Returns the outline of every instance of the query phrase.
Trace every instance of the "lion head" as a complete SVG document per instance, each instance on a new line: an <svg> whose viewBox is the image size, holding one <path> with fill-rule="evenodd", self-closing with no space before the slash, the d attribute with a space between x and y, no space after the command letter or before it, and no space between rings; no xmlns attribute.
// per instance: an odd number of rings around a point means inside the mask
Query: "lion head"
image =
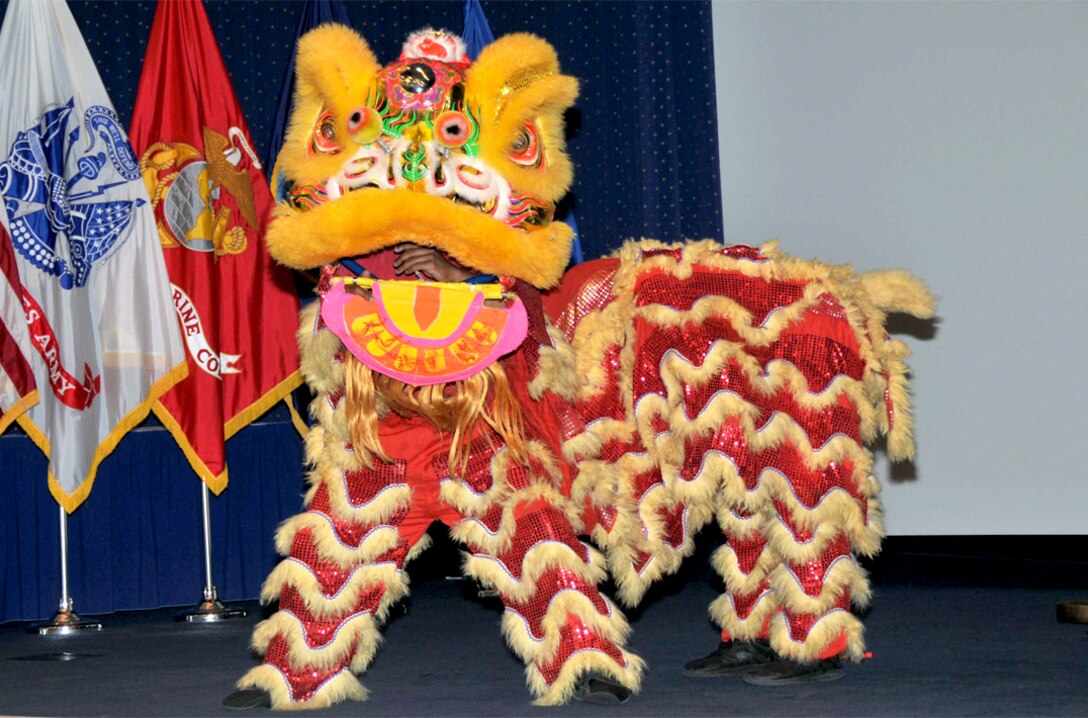
<svg viewBox="0 0 1088 718"><path fill-rule="evenodd" d="M563 222L552 222L556 203L570 188L573 170L565 151L563 114L578 95L578 81L561 73L554 49L546 41L526 33L506 36L487 46L472 63L460 39L443 31L425 30L410 36L399 59L382 68L364 40L347 26L323 25L302 37L298 46L296 95L287 137L276 164L282 200L266 237L270 252L279 262L297 269L309 269L407 242L438 248L460 264L484 273L514 278L544 289L557 283L569 259L572 232Z"/></svg>

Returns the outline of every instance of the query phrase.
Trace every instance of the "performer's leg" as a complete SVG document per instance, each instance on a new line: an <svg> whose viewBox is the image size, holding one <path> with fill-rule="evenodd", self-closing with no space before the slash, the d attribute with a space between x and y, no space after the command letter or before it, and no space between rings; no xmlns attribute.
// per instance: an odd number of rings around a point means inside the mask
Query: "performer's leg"
<svg viewBox="0 0 1088 718"><path fill-rule="evenodd" d="M752 515L741 505L719 508L718 520L727 542L713 554L712 563L725 583L725 591L710 607L711 617L722 627L721 642L718 648L708 656L686 663L682 672L689 677L709 677L742 673L754 666L768 663L776 658L768 640L768 630L771 618L778 610L777 598L770 585L769 574L778 560L768 543L760 525L766 519L762 514Z"/></svg>
<svg viewBox="0 0 1088 718"><path fill-rule="evenodd" d="M763 488L771 498L774 520L766 523L765 536L781 562L772 569L769 579L782 611L771 620L769 639L783 660L745 675L745 681L760 684L839 678L838 656L860 661L864 653L861 621L851 613L851 604L865 605L870 597L867 576L855 561L854 552L870 555L878 550L882 533L877 483L872 474L872 457L862 444L867 433L874 431L872 406L863 388L864 366L855 335L841 319L842 309L838 303L827 297L777 340L773 354L804 375L805 392L783 388L761 401L761 434L767 438L757 454Z"/></svg>
<svg viewBox="0 0 1088 718"><path fill-rule="evenodd" d="M783 609L770 622L770 641L780 660L747 673L744 681L759 685L781 684L804 681L824 681L841 677L840 656L860 661L864 651L862 623L851 611L852 599L860 603L867 602L869 591L867 577L855 561L849 537L841 527L825 524L816 529L799 527L797 518L787 513L783 517L781 533L773 538L776 544L786 541L794 544L783 552L792 555L772 572L771 582Z"/></svg>
<svg viewBox="0 0 1088 718"><path fill-rule="evenodd" d="M743 449L734 456L745 491L738 497L735 480L725 480L722 492L730 506L742 505L752 512L755 530L728 537L737 548L754 536L765 541L762 589L773 599L773 610L766 612L765 634L780 659L745 673L746 682L761 684L839 678L838 655L860 660L864 652L861 623L850 611L852 600L862 605L869 599L867 578L854 559L853 551L871 554L877 549L882 534L871 455L862 447L865 403L860 384L859 362L848 341L829 329L827 337L820 333L820 314L798 325L799 334L783 333L773 351L795 371L803 367L805 392L797 391L787 383L773 393L752 393L752 399L761 413L746 430ZM728 581L740 560L721 567L729 591L735 592L729 602L738 606L747 600L748 581ZM723 629L741 636L731 625L725 599L721 600ZM743 513L734 511L724 524L737 524ZM814 341L818 347L832 344L838 351L813 350Z"/></svg>
<svg viewBox="0 0 1088 718"><path fill-rule="evenodd" d="M593 702L620 703L639 688L643 662L624 648L629 628L620 610L597 590L597 583L606 576L604 557L577 539L571 522L577 519L569 501L553 488L562 484L546 447L531 441L532 467L526 468L512 463L504 449L496 449L494 439L474 441L464 478L443 480L442 497L464 517L451 534L468 545L472 553L465 561L464 571L483 585L497 589L504 603L503 630L511 649L526 662L528 683L538 705L560 705L573 697ZM438 475L448 475L449 469L440 461L434 466ZM570 517L560 507L571 508Z"/></svg>
<svg viewBox="0 0 1088 718"><path fill-rule="evenodd" d="M878 546L881 533L875 481L870 473L871 457L849 438L839 436L840 448L836 449L828 439L823 454L842 453L838 460L820 457L812 467L799 460L781 462L773 505L778 516L766 529L767 542L781 560L770 573L770 583L782 611L771 620L769 636L773 649L783 660L745 675L745 681L762 685L840 678L839 657L860 661L864 654L863 626L851 610L852 604L866 605L870 596L867 576L855 559L854 550L870 552ZM781 477L789 475L789 485Z"/></svg>
<svg viewBox="0 0 1088 718"><path fill-rule="evenodd" d="M306 498L307 511L285 522L276 534L277 549L287 556L267 579L261 595L264 602L279 598L279 610L257 626L252 640L254 648L265 655L264 663L248 672L237 684L241 692L266 693L275 709L320 708L345 699L365 700L367 693L354 674L364 671L374 656L380 640L378 627L392 605L408 592L408 580L402 569L406 560L425 547L425 531L432 519L410 510L413 495L407 479L409 463L400 459L389 465L377 460L374 469L347 470L341 467L350 457L340 455L337 460L321 461L311 476L312 487ZM321 442L319 426L308 438L308 449Z"/></svg>
<svg viewBox="0 0 1088 718"><path fill-rule="evenodd" d="M469 544L474 553L464 566L467 574L497 589L505 605L503 631L511 648L526 662L528 683L538 705L558 705L576 696L596 702L622 702L639 689L642 661L623 649L629 628L619 609L600 593L595 585L604 575L604 559L577 539L565 514L541 500L518 507L510 548L492 555L482 546ZM624 690L609 691L603 683L609 683ZM600 687L592 684L593 679L604 679Z"/></svg>

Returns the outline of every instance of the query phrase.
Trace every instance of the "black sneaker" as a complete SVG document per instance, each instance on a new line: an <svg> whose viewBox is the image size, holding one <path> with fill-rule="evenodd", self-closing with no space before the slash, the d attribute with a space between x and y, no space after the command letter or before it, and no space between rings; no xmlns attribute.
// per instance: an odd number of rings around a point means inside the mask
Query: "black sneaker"
<svg viewBox="0 0 1088 718"><path fill-rule="evenodd" d="M745 682L753 685L766 686L786 685L800 683L833 681L843 677L843 672L837 656L810 663L804 663L787 659L779 659L764 666L752 669L742 677Z"/></svg>
<svg viewBox="0 0 1088 718"><path fill-rule="evenodd" d="M688 662L682 669L683 675L690 677L712 677L741 674L755 667L771 663L777 656L766 639L757 639L752 641L736 641L722 642L714 652L707 656Z"/></svg>
<svg viewBox="0 0 1088 718"><path fill-rule="evenodd" d="M270 694L262 689L256 688L247 688L238 690L224 698L220 704L227 709L246 710L257 708L271 708L271 698Z"/></svg>
<svg viewBox="0 0 1088 718"><path fill-rule="evenodd" d="M605 705L620 705L626 702L631 695L631 691L611 678L598 673L592 672L584 676L576 687L572 696L577 700L592 704Z"/></svg>

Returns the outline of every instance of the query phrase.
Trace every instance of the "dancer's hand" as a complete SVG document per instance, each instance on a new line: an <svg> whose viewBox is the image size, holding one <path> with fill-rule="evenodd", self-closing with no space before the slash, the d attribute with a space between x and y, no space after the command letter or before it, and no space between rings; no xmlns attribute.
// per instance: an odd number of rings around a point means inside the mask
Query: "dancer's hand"
<svg viewBox="0 0 1088 718"><path fill-rule="evenodd" d="M416 275L429 280L444 282L459 282L477 274L474 271L460 267L450 262L442 252L434 248L408 243L395 246L393 251L398 255L392 264L397 275Z"/></svg>

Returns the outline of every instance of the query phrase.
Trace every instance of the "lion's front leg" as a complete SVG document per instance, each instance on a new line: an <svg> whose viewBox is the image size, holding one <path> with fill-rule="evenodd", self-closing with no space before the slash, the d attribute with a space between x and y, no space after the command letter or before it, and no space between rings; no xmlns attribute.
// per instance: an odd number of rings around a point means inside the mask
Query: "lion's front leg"
<svg viewBox="0 0 1088 718"><path fill-rule="evenodd" d="M397 526L409 513L411 492L405 480L406 462L379 463L372 469L346 470L327 460L319 462L312 475L306 511L288 520L277 532L277 548L287 556L268 577L262 592L262 601L279 600L279 611L258 625L251 642L264 656L264 663L248 672L238 683L238 689L260 689L270 696L273 709L321 708L342 700L365 700L367 693L354 674L363 672L372 660L380 640L378 627L392 605L407 593L408 583L402 568L413 542L420 537L403 537ZM321 427L309 438L310 446L320 444Z"/></svg>

